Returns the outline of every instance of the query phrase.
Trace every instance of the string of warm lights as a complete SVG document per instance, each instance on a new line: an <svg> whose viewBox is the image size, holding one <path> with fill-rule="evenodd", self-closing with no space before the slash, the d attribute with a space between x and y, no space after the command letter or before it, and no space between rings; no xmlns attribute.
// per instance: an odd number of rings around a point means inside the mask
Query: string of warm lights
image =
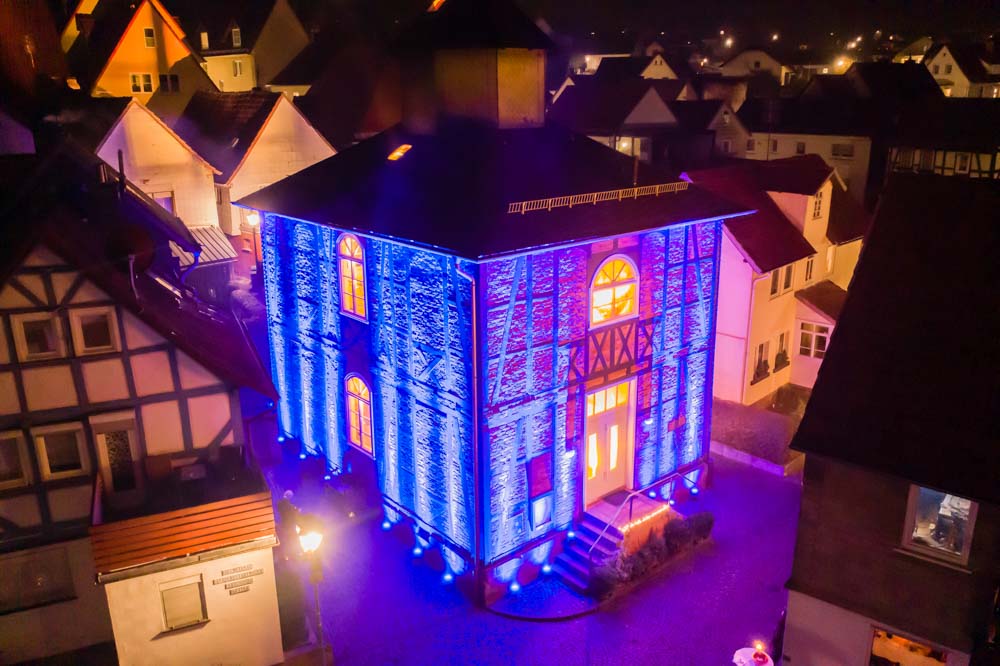
<svg viewBox="0 0 1000 666"><path fill-rule="evenodd" d="M627 533L632 529L662 514L670 509L669 505L665 504L654 511L623 526L619 530L623 535Z"/></svg>

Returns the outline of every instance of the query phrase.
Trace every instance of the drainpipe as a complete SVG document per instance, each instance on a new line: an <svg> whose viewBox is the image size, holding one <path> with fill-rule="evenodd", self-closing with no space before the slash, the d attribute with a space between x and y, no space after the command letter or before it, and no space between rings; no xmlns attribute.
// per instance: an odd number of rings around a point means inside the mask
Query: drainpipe
<svg viewBox="0 0 1000 666"><path fill-rule="evenodd" d="M474 451L472 456L473 466L474 502L474 547L473 551L475 591L476 600L479 605L485 607L484 567L481 555L482 547L482 531L483 519L482 496L480 477L480 449L479 426L480 416L479 393L478 323L476 277L460 269L458 257L455 261L456 273L470 282L471 295L472 365L472 387L473 407L472 422Z"/></svg>
<svg viewBox="0 0 1000 666"><path fill-rule="evenodd" d="M191 265L187 268L182 271L180 278L181 284L186 287L186 280L189 273L197 267L200 259L201 250L199 250L192 252L193 257L193 261Z"/></svg>

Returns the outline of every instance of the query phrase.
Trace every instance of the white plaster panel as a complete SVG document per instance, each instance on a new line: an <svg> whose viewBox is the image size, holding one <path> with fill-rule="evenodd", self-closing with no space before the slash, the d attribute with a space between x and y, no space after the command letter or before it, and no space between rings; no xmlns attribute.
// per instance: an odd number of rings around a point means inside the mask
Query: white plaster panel
<svg viewBox="0 0 1000 666"><path fill-rule="evenodd" d="M0 501L0 517L1 517L23 527L33 526L41 523L41 515L37 499L34 494L10 497Z"/></svg>
<svg viewBox="0 0 1000 666"><path fill-rule="evenodd" d="M124 322L126 342L129 349L140 349L146 347L162 344L164 340L159 334L130 312L125 312Z"/></svg>
<svg viewBox="0 0 1000 666"><path fill-rule="evenodd" d="M131 356L132 371L138 396L146 396L175 391L169 363L169 357L167 351L157 351Z"/></svg>
<svg viewBox="0 0 1000 666"><path fill-rule="evenodd" d="M179 375L181 387L185 389L190 389L221 384L220 379L197 362L182 352L178 351L177 356L179 368Z"/></svg>
<svg viewBox="0 0 1000 666"><path fill-rule="evenodd" d="M119 660L124 664L241 664L245 666L268 666L283 660L272 550L265 548L111 583L105 586ZM200 577L202 581L206 615L209 621L196 629L159 636L164 630L160 585ZM240 594L231 594L223 582L212 584L223 576L223 571L248 566L247 571L259 572Z"/></svg>
<svg viewBox="0 0 1000 666"><path fill-rule="evenodd" d="M183 442L183 434L178 402L172 400L145 405L141 407L147 454L154 455L182 451L184 447Z"/></svg>
<svg viewBox="0 0 1000 666"><path fill-rule="evenodd" d="M56 521L63 521L89 517L92 507L92 488L90 484L81 485L48 491L48 501L52 519Z"/></svg>
<svg viewBox="0 0 1000 666"><path fill-rule="evenodd" d="M86 363L82 366L88 400L93 403L129 398L129 394L123 361L119 358L105 360Z"/></svg>
<svg viewBox="0 0 1000 666"><path fill-rule="evenodd" d="M78 272L64 272L60 273L53 273L52 276L53 289L57 302L61 302L78 275Z"/></svg>
<svg viewBox="0 0 1000 666"><path fill-rule="evenodd" d="M18 276L18 280L24 288L28 290L37 298L44 303L48 302L43 278L39 275L35 274L23 274Z"/></svg>
<svg viewBox="0 0 1000 666"><path fill-rule="evenodd" d="M222 393L188 399L189 416L191 424L193 444L196 448L207 446L212 441L231 418L231 409L228 394ZM230 433L222 443L232 443L232 436Z"/></svg>
<svg viewBox="0 0 1000 666"><path fill-rule="evenodd" d="M69 364L46 367L27 369L23 371L22 378L26 395L28 409L32 411L64 407L77 405L78 399Z"/></svg>
<svg viewBox="0 0 1000 666"><path fill-rule="evenodd" d="M4 286L0 293L0 309L9 309L20 308L37 307L30 300L10 286Z"/></svg>
<svg viewBox="0 0 1000 666"><path fill-rule="evenodd" d="M32 250L23 262L24 266L56 266L65 265L66 262L44 245L39 245Z"/></svg>
<svg viewBox="0 0 1000 666"><path fill-rule="evenodd" d="M16 382L13 373L8 372L4 373L0 373L0 414L15 414L21 412L16 386Z"/></svg>
<svg viewBox="0 0 1000 666"><path fill-rule="evenodd" d="M85 303L95 301L104 301L111 300L109 296L95 285L89 281L85 281L74 295L70 303Z"/></svg>

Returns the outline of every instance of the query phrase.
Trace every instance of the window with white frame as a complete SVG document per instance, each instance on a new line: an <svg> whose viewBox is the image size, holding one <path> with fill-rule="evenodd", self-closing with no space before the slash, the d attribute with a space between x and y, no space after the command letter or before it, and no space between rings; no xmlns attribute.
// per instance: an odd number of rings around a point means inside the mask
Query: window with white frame
<svg viewBox="0 0 1000 666"><path fill-rule="evenodd" d="M770 296L774 297L785 293L791 289L793 274L793 266L790 264L782 268L775 269L771 273L769 292Z"/></svg>
<svg viewBox="0 0 1000 666"><path fill-rule="evenodd" d="M755 383L765 378L770 375L769 354L769 342L765 341L757 345L754 352L753 373L751 383Z"/></svg>
<svg viewBox="0 0 1000 666"><path fill-rule="evenodd" d="M237 78L243 76L243 61L238 59L232 61L233 69L233 77Z"/></svg>
<svg viewBox="0 0 1000 666"><path fill-rule="evenodd" d="M836 246L831 245L827 248L826 259L826 272L828 275L832 273L835 266Z"/></svg>
<svg viewBox="0 0 1000 666"><path fill-rule="evenodd" d="M32 313L21 315L14 315L11 319L15 341L19 359L23 362L37 361L63 357L66 354L62 336L62 329L59 318L55 315L47 313Z"/></svg>
<svg viewBox="0 0 1000 666"><path fill-rule="evenodd" d="M90 465L85 446L83 428L79 423L71 423L32 429L41 476L45 480L50 480L83 475L89 472Z"/></svg>
<svg viewBox="0 0 1000 666"><path fill-rule="evenodd" d="M102 353L117 351L119 347L117 331L117 322L114 309L110 307L76 309L70 310L70 319L74 348L77 355L82 355Z"/></svg>
<svg viewBox="0 0 1000 666"><path fill-rule="evenodd" d="M631 260L621 254L605 259L596 272L591 287L591 310L590 323L592 327L635 317L638 313L637 293L638 289L638 278L636 269Z"/></svg>
<svg viewBox="0 0 1000 666"><path fill-rule="evenodd" d="M155 32L152 27L148 27L143 30L145 46L148 48L152 48L156 46L156 41Z"/></svg>
<svg viewBox="0 0 1000 666"><path fill-rule="evenodd" d="M776 269L771 272L770 279L769 293L771 297L778 295L780 288L780 269Z"/></svg>
<svg viewBox="0 0 1000 666"><path fill-rule="evenodd" d="M202 576L198 575L159 584L159 589L163 613L164 631L171 631L202 623L208 620L205 603Z"/></svg>
<svg viewBox="0 0 1000 666"><path fill-rule="evenodd" d="M909 550L965 565L968 561L978 505L965 498L921 486L910 485L906 519L903 537L903 546Z"/></svg>
<svg viewBox="0 0 1000 666"><path fill-rule="evenodd" d="M138 93L153 92L153 81L151 73L134 73L130 75L131 93Z"/></svg>
<svg viewBox="0 0 1000 666"><path fill-rule="evenodd" d="M364 250L357 238L349 234L343 234L338 244L338 260L341 300L341 312L367 321L367 306L364 263Z"/></svg>
<svg viewBox="0 0 1000 666"><path fill-rule="evenodd" d="M840 158L844 159L853 158L855 153L854 145L850 143L836 143L832 145L832 156L835 158Z"/></svg>
<svg viewBox="0 0 1000 666"><path fill-rule="evenodd" d="M781 332L777 338L777 346L774 364L774 371L776 372L786 367L790 364L788 349L788 344L790 336L790 332Z"/></svg>
<svg viewBox="0 0 1000 666"><path fill-rule="evenodd" d="M812 282L813 277L814 267L814 263L815 257L809 257L806 262L805 267L805 274L804 279L806 283Z"/></svg>
<svg viewBox="0 0 1000 666"><path fill-rule="evenodd" d="M28 460L23 437L21 433L17 431L0 433L0 489L23 486L29 482L28 465Z"/></svg>
<svg viewBox="0 0 1000 666"><path fill-rule="evenodd" d="M788 291L792 288L793 278L793 264L788 264L784 269L783 281L782 288L783 293Z"/></svg>
<svg viewBox="0 0 1000 666"><path fill-rule="evenodd" d="M173 190L166 192L155 192L151 194L151 198L164 209L173 215L175 212L175 199Z"/></svg>
<svg viewBox="0 0 1000 666"><path fill-rule="evenodd" d="M232 44L233 48L238 48L242 46L241 29L237 27L231 30L231 34Z"/></svg>
<svg viewBox="0 0 1000 666"><path fill-rule="evenodd" d="M800 328L800 355L822 359L825 355L828 343L830 332L829 326L806 322L802 322Z"/></svg>
<svg viewBox="0 0 1000 666"><path fill-rule="evenodd" d="M202 50L207 50L209 47L209 37L207 31L202 31L200 34L200 42Z"/></svg>
<svg viewBox="0 0 1000 666"><path fill-rule="evenodd" d="M822 216L823 200L823 191L819 189L816 193L813 199L813 212L812 210L813 219L817 219Z"/></svg>

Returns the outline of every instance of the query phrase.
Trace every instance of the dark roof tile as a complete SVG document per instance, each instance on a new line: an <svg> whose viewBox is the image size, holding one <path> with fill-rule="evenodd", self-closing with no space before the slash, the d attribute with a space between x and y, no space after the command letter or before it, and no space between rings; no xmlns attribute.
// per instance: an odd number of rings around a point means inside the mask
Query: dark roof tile
<svg viewBox="0 0 1000 666"><path fill-rule="evenodd" d="M811 286L795 292L795 298L806 304L833 322L838 320L847 296L847 291L829 280L824 280Z"/></svg>

